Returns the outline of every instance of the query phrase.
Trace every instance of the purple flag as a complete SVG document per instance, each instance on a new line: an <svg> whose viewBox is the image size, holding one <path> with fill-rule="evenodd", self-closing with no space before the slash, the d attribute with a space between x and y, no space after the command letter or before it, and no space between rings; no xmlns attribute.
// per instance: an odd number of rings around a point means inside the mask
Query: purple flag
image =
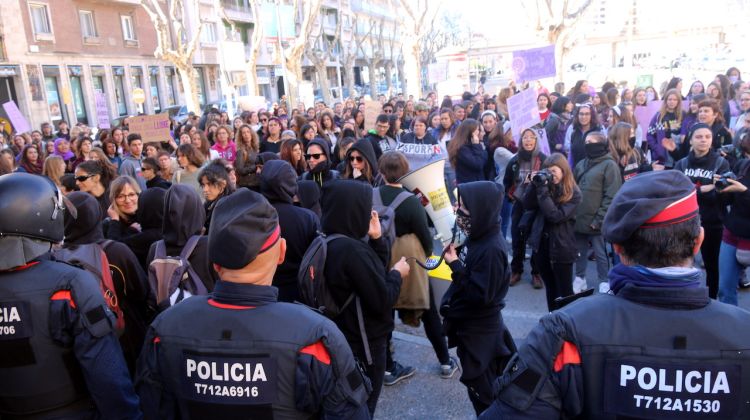
<svg viewBox="0 0 750 420"><path fill-rule="evenodd" d="M529 82L544 78L556 76L555 53L555 48L553 44L545 47L514 51L512 65L515 75L516 84L524 81Z"/></svg>
<svg viewBox="0 0 750 420"><path fill-rule="evenodd" d="M20 111L14 101L10 101L3 104L3 107L16 133L22 133L31 131L30 125L28 121Z"/></svg>

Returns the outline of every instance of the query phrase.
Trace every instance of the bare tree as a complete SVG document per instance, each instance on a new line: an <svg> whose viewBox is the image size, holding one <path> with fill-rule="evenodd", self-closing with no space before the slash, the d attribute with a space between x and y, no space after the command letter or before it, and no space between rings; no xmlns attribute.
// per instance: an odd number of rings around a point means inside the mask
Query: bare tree
<svg viewBox="0 0 750 420"><path fill-rule="evenodd" d="M295 19L299 21L299 28L294 39L284 51L284 58L285 74L289 90L287 97L290 102L290 107L294 107L300 99L299 96L299 84L302 79L302 61L306 45L309 39L316 20L319 16L322 0L294 0L294 13Z"/></svg>
<svg viewBox="0 0 750 420"><path fill-rule="evenodd" d="M416 98L421 98L420 55L420 48L421 42L428 28L433 25L440 5L431 9L429 0L399 0L401 6L406 12L406 18L404 24L404 35L402 39L402 46L404 58L404 68L406 87L405 91L408 95L412 95Z"/></svg>
<svg viewBox="0 0 750 420"><path fill-rule="evenodd" d="M570 0L536 0L534 9L525 8L527 3L521 1L526 11L531 17L537 31L546 34L545 40L555 46L556 78L557 82L563 80L565 58L574 46L574 35L576 27L591 8L594 0L581 0L575 8Z"/></svg>
<svg viewBox="0 0 750 420"><path fill-rule="evenodd" d="M264 27L259 4L261 0L249 0L250 5L254 21L250 47L250 51L246 60L246 70L247 80L246 82L249 87L249 94L255 96L259 95L256 66L259 53L262 44ZM214 0L214 6L220 16L230 27L232 33L235 33L235 24L228 16L221 0Z"/></svg>
<svg viewBox="0 0 750 420"><path fill-rule="evenodd" d="M373 99L377 97L377 68L384 59L383 46L383 35L385 19L382 16L379 20L369 19L369 35L364 42L359 45L362 60L367 64L370 84L370 94ZM365 51L365 42L369 48L369 51Z"/></svg>
<svg viewBox="0 0 750 420"><path fill-rule="evenodd" d="M193 35L189 40L185 26L184 6L182 0L171 0L168 4L168 17L164 12L159 0L141 0L140 4L144 9L152 22L157 36L157 46L155 52L155 57L168 61L174 65L177 70L184 92L186 106L189 111L200 113L198 94L197 75L194 70L192 60L199 41L203 24L199 19ZM196 11L199 7L199 0L189 0Z"/></svg>
<svg viewBox="0 0 750 420"><path fill-rule="evenodd" d="M305 51L305 54L312 63L316 70L319 81L323 99L326 104L331 104L333 101L330 91L330 85L327 73L327 63L334 58L334 52L339 41L341 30L341 14L340 9L337 9L337 22L333 39L329 40L324 30L324 24L321 19L318 34L314 36L314 41L309 43L308 47Z"/></svg>
<svg viewBox="0 0 750 420"><path fill-rule="evenodd" d="M352 15L351 31L352 35L348 42L342 44L342 49L341 60L345 71L344 74L345 84L350 96L354 96L354 71L353 71L359 51L363 42L370 36L372 28L371 26L366 34L360 34L358 31L358 19L356 15Z"/></svg>

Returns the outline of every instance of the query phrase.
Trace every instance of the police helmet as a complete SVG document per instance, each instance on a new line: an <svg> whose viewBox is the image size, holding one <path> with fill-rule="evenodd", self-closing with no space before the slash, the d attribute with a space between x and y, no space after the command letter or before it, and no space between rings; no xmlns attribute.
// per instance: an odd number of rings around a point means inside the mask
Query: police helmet
<svg viewBox="0 0 750 420"><path fill-rule="evenodd" d="M60 243L64 237L64 221L63 212L65 208L62 194L53 182L45 176L36 175L25 173L13 173L0 176L0 239L5 236L19 236L54 243Z"/></svg>

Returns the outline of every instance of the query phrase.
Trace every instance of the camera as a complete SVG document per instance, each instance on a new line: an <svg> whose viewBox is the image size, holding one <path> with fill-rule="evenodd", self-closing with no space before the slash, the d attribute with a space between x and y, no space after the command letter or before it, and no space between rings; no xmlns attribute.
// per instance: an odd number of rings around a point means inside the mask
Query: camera
<svg viewBox="0 0 750 420"><path fill-rule="evenodd" d="M731 171L720 175L720 178L714 183L715 187L716 190L720 192L721 191L725 188L731 184L728 181L728 179L737 180L737 176L732 172Z"/></svg>
<svg viewBox="0 0 750 420"><path fill-rule="evenodd" d="M552 179L552 174L546 169L544 169L539 171L532 177L532 181L535 185L539 186L548 184Z"/></svg>

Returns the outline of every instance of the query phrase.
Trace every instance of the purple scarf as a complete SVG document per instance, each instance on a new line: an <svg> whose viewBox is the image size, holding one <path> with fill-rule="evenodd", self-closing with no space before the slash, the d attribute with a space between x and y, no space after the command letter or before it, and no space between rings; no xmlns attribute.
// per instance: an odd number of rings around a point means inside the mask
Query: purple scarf
<svg viewBox="0 0 750 420"><path fill-rule="evenodd" d="M672 267L660 269L651 269L639 265L633 266L627 266L623 264L618 264L612 268L609 274L609 284L612 291L616 294L624 287L628 284L632 284L636 286L643 287L684 288L690 288L701 287L700 279L701 271L697 269L693 268Z"/></svg>
<svg viewBox="0 0 750 420"><path fill-rule="evenodd" d="M63 138L59 138L54 141L54 150L53 155L59 156L63 158L64 161L67 161L73 158L74 156L73 152L69 150L67 152L63 153L59 151L59 144L63 141L70 143L67 139Z"/></svg>

